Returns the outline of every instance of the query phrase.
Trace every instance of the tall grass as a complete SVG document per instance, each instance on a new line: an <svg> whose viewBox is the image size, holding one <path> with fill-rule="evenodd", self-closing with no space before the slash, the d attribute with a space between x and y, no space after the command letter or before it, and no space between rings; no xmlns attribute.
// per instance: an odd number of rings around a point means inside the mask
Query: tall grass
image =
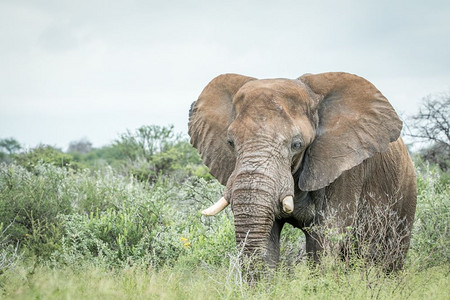
<svg viewBox="0 0 450 300"><path fill-rule="evenodd" d="M131 266L120 268L105 268L90 264L77 269L66 267L53 268L43 265L39 265L33 269L19 266L2 276L2 297L10 299L157 299L294 299L302 298L315 299L448 299L448 268L443 266L422 270L404 270L400 275L374 278L370 280L362 279L358 270L351 270L336 277L336 269L332 268L333 264L326 263L327 267L314 268L303 262L290 269L281 268L269 279L262 279L255 287L229 279L230 268L225 266L211 268L199 266L193 268L180 265L173 267L165 267L157 271L153 269L140 266Z"/></svg>
<svg viewBox="0 0 450 300"><path fill-rule="evenodd" d="M417 207L411 243L410 260L419 262L422 267L434 266L443 264L449 266L450 264L450 233L449 229L450 213L450 174L441 172L437 167L432 167L427 164L421 163L416 164L418 176L418 192Z"/></svg>

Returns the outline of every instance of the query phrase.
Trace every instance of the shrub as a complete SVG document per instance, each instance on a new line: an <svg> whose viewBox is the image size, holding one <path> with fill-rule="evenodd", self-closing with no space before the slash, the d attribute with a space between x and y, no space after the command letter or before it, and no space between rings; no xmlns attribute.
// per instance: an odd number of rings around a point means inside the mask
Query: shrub
<svg viewBox="0 0 450 300"><path fill-rule="evenodd" d="M413 138L418 144L427 145L420 150L420 153L424 159L431 163L438 165L444 171L450 171L450 91L442 93L432 94L422 99L422 104L419 110L416 114L411 116L407 122L409 126L405 126L408 130L407 135Z"/></svg>
<svg viewBox="0 0 450 300"><path fill-rule="evenodd" d="M121 202L116 205L105 210L97 209L95 213L85 214L74 214L62 217L63 236L61 249L53 254L54 261L74 264L81 259L111 266L127 264L143 263L156 268L166 265L173 265L177 263L188 264L193 266L203 262L213 265L220 265L227 261L228 253L233 250L235 244L232 220L228 213L216 218L201 218L198 212L205 204L202 196L212 199L218 197L222 188L216 181L207 181L193 177L182 185L172 180L162 178L149 187L138 181L128 178L127 192L122 191L124 187L116 183L119 190L116 194L121 194Z"/></svg>
<svg viewBox="0 0 450 300"><path fill-rule="evenodd" d="M149 188L131 178L122 178L120 182L115 182L115 192L110 195L108 206L94 208L96 212L92 211L88 214L82 214L78 213L62 217L63 236L62 249L54 254L54 258L67 263L76 262L78 258L93 260L104 265L118 265L140 261L146 259L148 263L157 266L167 263L173 263L182 248L177 239L177 235L169 225L170 221L166 202L169 189L173 187L166 183L158 183ZM113 176L109 178L99 179L98 183L108 186L108 181L118 180Z"/></svg>
<svg viewBox="0 0 450 300"><path fill-rule="evenodd" d="M180 141L170 146L167 146L164 151L154 153L151 157L139 156L134 157L133 159L129 158L123 161L119 168L124 174L131 174L140 181L153 183L161 176L172 177L173 179L182 181L193 175L197 175L206 179L212 179L208 169L202 165L201 160L196 150L185 141Z"/></svg>
<svg viewBox="0 0 450 300"><path fill-rule="evenodd" d="M435 165L434 167L427 164L422 164L417 166L418 184L418 198L412 242L411 243L411 258L423 267L430 267L442 264L450 265L450 234L449 230L450 210L450 185L448 179L448 173L442 173Z"/></svg>
<svg viewBox="0 0 450 300"><path fill-rule="evenodd" d="M160 126L142 126L133 133L128 131L115 141L112 147L118 151L122 156L120 168L124 173L131 174L141 181L150 182L155 182L160 175L177 177L180 181L194 174L202 176L209 179L208 170L202 165L200 157L197 152L185 139L173 132L173 126L162 127Z"/></svg>
<svg viewBox="0 0 450 300"><path fill-rule="evenodd" d="M75 214L64 217L63 228L64 232L61 249L54 253L53 258L60 263L75 265L81 260L93 262L98 265L102 265L106 267L121 266L140 262L157 267L168 264L173 264L183 249L172 229L161 224L153 223L151 218L142 218L136 212L126 211L117 211L112 209L102 213L92 214L88 216Z"/></svg>
<svg viewBox="0 0 450 300"><path fill-rule="evenodd" d="M95 171L84 169L74 170L39 161L26 167L13 163L0 165L0 222L4 232L1 243L3 257L11 258L19 244L18 252L25 251L24 257L35 256L41 261L47 261L50 257L55 265L67 264L73 267L83 261L106 267L133 265L150 265L158 269L168 266L223 268L230 266L230 270L237 270L233 267L239 254L235 246L233 218L229 208L214 218L202 217L199 212L219 199L224 189L216 180L212 180L206 168L200 164L198 155L186 142L178 142L153 155L147 166L161 164L163 170L149 183L124 169L119 170L106 166ZM419 194L417 211L409 258L409 266L416 265L429 268L442 264L449 265L449 245L448 230L449 208L449 177L437 168L417 162ZM300 262L304 255L304 237L301 231L287 225L283 231L281 244L282 264L291 266ZM363 264L357 260L334 263L344 273ZM336 245L344 241L353 241L346 236L329 231L330 241ZM351 227L348 232L354 235L356 227ZM198 171L202 176L187 176ZM361 270L379 270L373 267Z"/></svg>
<svg viewBox="0 0 450 300"><path fill-rule="evenodd" d="M64 153L58 149L51 146L45 145L41 145L35 148L34 148L27 152L20 153L15 155L14 161L18 164L24 167L28 170L33 170L37 171L36 166L40 164L46 164L76 170L81 167L73 158L73 156Z"/></svg>
<svg viewBox="0 0 450 300"><path fill-rule="evenodd" d="M173 125L165 127L163 126L152 125L150 126L142 126L135 131L134 133L128 130L126 133L120 135L119 139L114 142L114 146L118 148L123 155L123 156L133 160L139 157L143 157L148 160L150 160L154 154L161 152L167 151L170 147L174 145L179 138L173 131Z"/></svg>
<svg viewBox="0 0 450 300"><path fill-rule="evenodd" d="M20 255L18 255L18 246L16 245L8 244L8 236L6 233L7 229L12 225L5 226L2 222L0 225L0 276L6 270L12 267L15 262L16 262Z"/></svg>
<svg viewBox="0 0 450 300"><path fill-rule="evenodd" d="M49 164L38 164L34 166L29 165L29 170L14 164L7 165L3 164L0 169L0 219L3 224L11 224L6 232L8 237L6 241L8 245L20 245L22 250L26 249L29 255L35 255L40 259L46 260L50 257L73 261L77 258L103 259L105 263L118 264L146 260L154 266L174 263L179 256L197 251L202 254L195 259L186 259L191 262L205 260L217 262L220 255L224 256L234 239L231 220L228 215L221 225L218 219L201 219L197 213L205 204L205 196L215 201L223 188L215 181L207 181L194 177L188 179L181 185L178 180L161 177L151 185L140 182L132 177L122 176L111 168L106 168L93 172L86 169L75 172ZM209 248L204 245L216 236L211 243L217 245Z"/></svg>
<svg viewBox="0 0 450 300"><path fill-rule="evenodd" d="M3 139L0 139L0 162L11 162L12 158L13 155L17 153L22 148L19 142L13 138L7 138Z"/></svg>
<svg viewBox="0 0 450 300"><path fill-rule="evenodd" d="M20 243L22 247L39 256L46 257L57 248L60 238L60 227L58 219L58 214L70 214L72 211L71 197L66 193L67 189L66 179L69 173L68 170L50 165L45 165L39 164L33 167L31 172L22 167L13 164L9 165L2 164L0 170L0 222L4 225L11 224L6 231L8 244L13 245Z"/></svg>
<svg viewBox="0 0 450 300"><path fill-rule="evenodd" d="M96 149L92 148L90 143L86 140L72 142L69 148L70 154L80 170L83 166L88 167L92 170L97 170L109 166L117 170L124 175L131 175L141 181L146 182L153 183L158 180L158 176L175 177L174 180L184 181L191 175L204 178L208 180L213 179L207 167L203 165L200 157L196 150L190 144L185 137L174 133L173 126L156 126L143 126L133 131L128 131L115 140L113 144Z"/></svg>

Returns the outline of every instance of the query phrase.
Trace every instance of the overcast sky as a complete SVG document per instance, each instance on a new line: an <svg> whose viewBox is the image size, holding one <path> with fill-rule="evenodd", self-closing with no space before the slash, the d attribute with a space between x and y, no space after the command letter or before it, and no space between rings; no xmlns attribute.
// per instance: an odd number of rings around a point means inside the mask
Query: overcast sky
<svg viewBox="0 0 450 300"><path fill-rule="evenodd" d="M23 144L31 146L43 143L66 149L70 141L87 137L97 147L108 144L126 130L152 124L164 125L173 124L176 131L186 133L189 107L209 81L219 74L231 72L261 78L295 78L305 73L317 73L331 71L344 71L363 76L376 85L402 115L416 112L422 98L429 94L450 90L450 1L359 1L169 1L163 0L91 1L40 1L0 0L0 138L13 137Z"/></svg>

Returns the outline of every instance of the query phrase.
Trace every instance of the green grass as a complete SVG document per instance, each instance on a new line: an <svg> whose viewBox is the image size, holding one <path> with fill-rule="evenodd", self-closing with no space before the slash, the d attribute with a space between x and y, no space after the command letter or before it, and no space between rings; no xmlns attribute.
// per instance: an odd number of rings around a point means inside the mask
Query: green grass
<svg viewBox="0 0 450 300"><path fill-rule="evenodd" d="M131 267L107 269L90 265L75 269L69 268L52 268L40 265L34 268L20 267L10 270L2 276L2 297L6 299L182 299L294 299L302 298L321 299L447 299L450 292L448 276L449 268L442 266L421 270L410 268L390 277L375 272L374 276L364 277L364 270L356 269L345 272L338 272L329 266L315 269L303 262L290 269L281 269L269 279L263 279L257 284L251 287L241 281L235 269L227 267L193 267L182 266L168 267L158 270L140 267Z"/></svg>

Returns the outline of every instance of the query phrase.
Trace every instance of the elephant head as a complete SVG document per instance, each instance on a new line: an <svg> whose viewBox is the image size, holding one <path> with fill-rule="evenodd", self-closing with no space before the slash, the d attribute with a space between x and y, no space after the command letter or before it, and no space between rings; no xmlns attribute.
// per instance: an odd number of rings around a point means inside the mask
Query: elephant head
<svg viewBox="0 0 450 300"><path fill-rule="evenodd" d="M394 110L385 98L371 83L360 77L346 73L325 73L316 75L306 74L297 79L269 79L261 80L235 74L226 74L218 76L209 83L191 108L189 126L192 145L197 148L210 171L226 188L222 199L202 213L209 215L214 215L230 203L234 215L236 243L245 242L245 251L258 253L269 265L275 265L279 256L279 238L284 222L290 218L295 207L293 199L299 193L319 190L328 186L342 174L377 153L388 150L388 145L399 137L402 124Z"/></svg>

